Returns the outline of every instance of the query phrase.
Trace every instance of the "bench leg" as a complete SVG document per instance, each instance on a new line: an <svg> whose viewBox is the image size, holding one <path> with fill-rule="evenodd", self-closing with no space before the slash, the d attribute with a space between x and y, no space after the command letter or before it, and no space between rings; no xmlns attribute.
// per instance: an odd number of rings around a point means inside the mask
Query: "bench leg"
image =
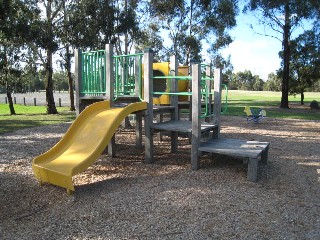
<svg viewBox="0 0 320 240"><path fill-rule="evenodd" d="M248 166L247 179L249 181L256 182L257 180L258 164L258 159L256 158L249 158Z"/></svg>
<svg viewBox="0 0 320 240"><path fill-rule="evenodd" d="M267 164L268 156L268 150L269 146L268 146L262 151L261 156L261 161L263 164Z"/></svg>

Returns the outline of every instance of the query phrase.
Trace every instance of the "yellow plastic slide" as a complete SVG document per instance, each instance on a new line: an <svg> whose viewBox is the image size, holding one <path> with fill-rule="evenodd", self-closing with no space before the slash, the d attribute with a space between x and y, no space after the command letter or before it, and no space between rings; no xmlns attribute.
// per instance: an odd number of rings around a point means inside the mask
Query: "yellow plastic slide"
<svg viewBox="0 0 320 240"><path fill-rule="evenodd" d="M88 107L79 115L59 142L55 146L45 153L37 157L33 161L32 168L35 176L41 183L46 182L66 188L68 192L74 191L74 187L72 183L72 176L73 176L85 170L96 161L110 141L115 132L125 117L134 112L146 109L148 103L144 102L133 103L123 108L110 108L110 101L103 101L92 104Z"/></svg>

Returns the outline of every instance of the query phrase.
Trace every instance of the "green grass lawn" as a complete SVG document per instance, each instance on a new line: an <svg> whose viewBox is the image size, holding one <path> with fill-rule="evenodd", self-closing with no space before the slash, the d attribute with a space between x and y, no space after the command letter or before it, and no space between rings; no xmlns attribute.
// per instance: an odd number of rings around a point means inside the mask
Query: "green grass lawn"
<svg viewBox="0 0 320 240"><path fill-rule="evenodd" d="M228 107L226 115L235 115L244 116L244 107L249 106L253 108L261 108L266 110L268 117L277 118L292 118L297 119L316 120L320 120L320 111L311 110L309 106L312 100L317 100L320 104L320 92L309 92L305 93L304 105L300 105L300 96L289 96L289 103L290 109L283 109L279 108L281 97L281 92L270 92L264 91L260 92L250 91L232 90L228 90ZM223 94L223 98L222 103L225 107L225 94Z"/></svg>
<svg viewBox="0 0 320 240"><path fill-rule="evenodd" d="M14 105L15 110L17 115L10 115L9 108L7 104L0 104L0 134L14 131L19 129L38 126L53 124L58 124L60 123L73 121L75 118L75 112L70 112L67 107L57 107L59 114L46 114L46 106L34 106Z"/></svg>
<svg viewBox="0 0 320 240"><path fill-rule="evenodd" d="M305 106L300 106L300 96L290 96L289 101L290 109L281 109L279 108L281 96L281 92L258 92L250 91L228 90L228 107L226 115L232 115L245 116L244 109L245 106L249 106L255 108L260 108L265 109L267 113L267 117L278 118L288 118L312 120L320 120L320 110L311 110L309 106L312 100L317 100L320 104L320 92L314 93L309 92L305 93ZM23 128L52 124L56 124L73 121L75 118L75 112L70 112L67 107L58 107L59 114L51 115L46 114L46 106L31 106L15 105L15 110L17 115L10 116L9 108L7 104L0 104L0 134L17 130ZM223 96L223 105L225 101L225 96Z"/></svg>

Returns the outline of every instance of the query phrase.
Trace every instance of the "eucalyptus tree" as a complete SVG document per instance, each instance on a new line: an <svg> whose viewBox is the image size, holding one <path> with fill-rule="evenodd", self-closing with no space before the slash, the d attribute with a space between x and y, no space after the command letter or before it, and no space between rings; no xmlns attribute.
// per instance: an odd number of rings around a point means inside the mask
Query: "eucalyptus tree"
<svg viewBox="0 0 320 240"><path fill-rule="evenodd" d="M139 1L131 0L116 0L112 1L106 0L81 0L75 2L70 13L70 17L69 21L72 27L72 36L70 36L73 46L89 49L103 49L106 43L111 43L115 45L116 53L121 54L130 52L134 40L139 36L138 31L138 24L136 16L136 11Z"/></svg>
<svg viewBox="0 0 320 240"><path fill-rule="evenodd" d="M268 36L274 37L281 41L283 53L282 58L282 94L280 106L282 108L289 108L288 100L289 90L290 69L291 51L290 41L294 30L303 25L303 20L314 20L319 12L319 1L311 0L307 0L303 1L299 0L250 0L244 11L250 10L258 13L259 23L265 26L266 32L261 34Z"/></svg>
<svg viewBox="0 0 320 240"><path fill-rule="evenodd" d="M140 0L137 4L135 13L136 15L136 19L138 27L135 33L134 42L134 49L139 52L143 52L147 48L151 48L153 51L155 61L165 61L169 58L166 54L165 46L163 44L164 40L160 31L161 29L161 25L159 20L153 16L150 10L149 4L149 0Z"/></svg>
<svg viewBox="0 0 320 240"><path fill-rule="evenodd" d="M69 92L70 104L70 111L75 111L75 106L73 77L71 68L72 64L73 51L72 30L73 32L72 26L70 22L70 18L74 9L74 5L77 4L77 1L73 0L63 2L62 12L63 18L60 22L60 26L58 29L58 35L61 40L61 47L59 53L61 60L59 61L61 69L66 71L66 76L68 83L69 89L68 87Z"/></svg>
<svg viewBox="0 0 320 240"><path fill-rule="evenodd" d="M299 93L301 97L301 105L305 104L304 103L304 93L306 88L311 87L314 83L320 79L320 31L316 28L311 29L306 31L291 42L291 70L293 82L292 87L290 90L291 93Z"/></svg>
<svg viewBox="0 0 320 240"><path fill-rule="evenodd" d="M0 73L0 85L5 87L9 105L10 113L15 114L12 98L12 92L18 84L17 84L20 80L22 68L21 64L25 57L25 49L28 42L32 41L33 36L32 34L32 22L39 13L35 7L35 2L30 0L28 1L18 1L9 0L5 1L0 1Z"/></svg>
<svg viewBox="0 0 320 240"><path fill-rule="evenodd" d="M205 41L210 47L210 51L215 51L219 48L229 44L231 40L230 36L227 34L227 30L230 29L236 25L235 17L237 13L237 1L227 0L174 0L170 1L152 0L150 2L150 7L152 15L160 21L162 29L168 31L171 44L168 40L164 40L170 45L170 52L178 56L178 58L182 63L187 65L192 61L200 62L202 59L201 52Z"/></svg>
<svg viewBox="0 0 320 240"><path fill-rule="evenodd" d="M39 57L44 67L45 71L45 84L46 96L47 114L57 114L58 112L56 108L53 92L54 88L53 79L53 56L59 49L60 39L58 33L60 27L63 20L63 6L65 1L61 0L39 0L37 5L40 10L42 10L42 14L34 26L36 38L34 49L38 52Z"/></svg>

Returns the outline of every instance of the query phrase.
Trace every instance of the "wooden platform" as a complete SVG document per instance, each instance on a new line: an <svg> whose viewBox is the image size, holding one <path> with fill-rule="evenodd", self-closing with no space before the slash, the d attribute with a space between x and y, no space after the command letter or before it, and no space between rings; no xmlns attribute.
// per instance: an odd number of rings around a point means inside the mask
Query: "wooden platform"
<svg viewBox="0 0 320 240"><path fill-rule="evenodd" d="M192 131L192 122L190 121L186 121L181 120L177 121L170 121L152 124L152 128L159 131L169 131L176 132L191 133ZM210 131L218 127L218 126L213 124L207 123L201 123L201 131L202 133Z"/></svg>
<svg viewBox="0 0 320 240"><path fill-rule="evenodd" d="M261 162L265 164L267 163L268 154L269 142L248 141L244 140L232 139L219 138L217 139L212 139L200 145L199 150L200 152L204 152L213 153L232 156L239 157L244 157L249 159L248 164L248 168L247 179L250 181L257 181L258 163L261 158Z"/></svg>

